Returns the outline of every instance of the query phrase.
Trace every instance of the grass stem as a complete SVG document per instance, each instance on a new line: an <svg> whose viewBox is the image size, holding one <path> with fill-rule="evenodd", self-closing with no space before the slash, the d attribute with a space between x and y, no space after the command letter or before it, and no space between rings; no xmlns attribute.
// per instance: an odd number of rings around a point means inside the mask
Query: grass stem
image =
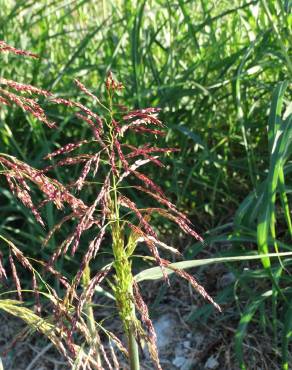
<svg viewBox="0 0 292 370"><path fill-rule="evenodd" d="M87 319L87 326L92 340L94 343L97 337L97 331L95 323L94 314L91 301L87 302L86 301L85 310L85 311ZM85 291L90 282L90 268L88 264L87 264L84 271L82 278L82 282L83 288ZM98 346L96 345L95 344L96 356L97 356L96 360L98 365L101 366L101 360Z"/></svg>

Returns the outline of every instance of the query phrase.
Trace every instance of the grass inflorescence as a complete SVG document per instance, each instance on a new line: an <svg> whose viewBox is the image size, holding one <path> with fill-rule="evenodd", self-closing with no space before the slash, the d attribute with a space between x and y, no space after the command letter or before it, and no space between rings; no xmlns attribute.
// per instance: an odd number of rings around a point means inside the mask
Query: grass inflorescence
<svg viewBox="0 0 292 370"><path fill-rule="evenodd" d="M151 356L156 368L161 369L156 341L156 335L145 303L134 279L132 268L132 257L136 251L139 243L145 243L153 260L160 266L165 280L168 284L168 276L165 269L170 268L176 274L186 280L206 299L221 312L220 308L193 276L182 270L171 266L171 262L160 257L159 248L180 255L179 251L159 240L158 234L150 223L153 213L173 221L186 233L203 243L203 238L195 231L190 220L169 201L161 188L139 169L152 162L157 166L164 166L158 159L160 154L177 151L173 148L161 148L150 144L164 127L158 116L159 108L149 108L119 111L116 100L124 85L115 80L110 72L106 80L106 95L105 102L100 102L79 80L75 81L78 88L96 102L102 115L80 103L61 98L55 98L51 93L31 86L10 81L6 86L24 94L30 93L45 96L50 102L72 108L78 108L82 113L76 112L78 118L88 124L91 130L91 139L69 143L43 157L48 161L69 154L70 156L42 169L37 169L11 155L0 154L1 173L6 179L11 191L34 216L37 222L44 228L46 227L41 214L41 209L50 202L63 212L69 207L70 216L66 215L50 232L43 245L46 246L59 228L66 222L73 218L77 219L76 227L69 235L53 252L49 259L41 262L48 272L58 271L56 264L59 258L68 254L75 257L84 233L94 228L94 237L83 251L77 272L70 285L62 276L63 269L53 275L67 288L62 295L55 293L51 302L55 308L54 320L61 329L63 337L68 344L62 344L62 351L70 361L76 361L79 355L74 340L75 332L85 319L85 330L89 331L90 339L87 357L96 357L96 369L104 362L111 367L109 359L105 353L101 342L95 343L94 339L99 337L92 306L92 299L95 289L106 277L114 295L118 312L128 341L128 352L129 362L132 369L139 369L139 351L137 343L141 337L146 338ZM2 94L24 110L29 112L50 128L57 127L49 121L35 99L30 98L31 111L22 103L28 99L23 95L11 96L9 91L3 90ZM125 194L132 180L141 184L132 188L149 196L167 208L155 207L148 207L141 209ZM47 174L53 169L61 169L65 166L70 166L84 162L80 175L74 182L63 184ZM91 266L98 257L98 253L107 234L111 235L111 252L113 259L108 264L92 275ZM33 274L33 291L37 299L37 310L40 315L40 293L33 267L26 257L9 241L8 243L18 261ZM145 146L123 145L126 134L132 131L137 135L147 133L149 143ZM100 183L93 192L97 194L92 204L87 204L82 200L81 191L86 191L90 185L89 176L93 179L98 175ZM8 259L19 300L22 301L22 287L11 252ZM31 193L33 185L42 193L43 199L38 206L34 205ZM84 154L74 155L75 150L94 144L92 149L84 150ZM7 46L7 50L22 55L31 56L31 54ZM5 267L1 266L2 276L7 278ZM140 312L141 322L137 318L135 310ZM104 176L99 174L102 166ZM113 269L113 277L108 276ZM77 292L82 285L82 293Z"/></svg>

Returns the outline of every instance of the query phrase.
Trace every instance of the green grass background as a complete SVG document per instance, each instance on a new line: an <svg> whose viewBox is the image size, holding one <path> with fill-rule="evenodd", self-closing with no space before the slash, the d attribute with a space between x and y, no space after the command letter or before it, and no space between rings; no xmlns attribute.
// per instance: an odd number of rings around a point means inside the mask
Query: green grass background
<svg viewBox="0 0 292 370"><path fill-rule="evenodd" d="M126 106L139 107L157 106L162 108L161 117L167 126L167 146L180 148L181 152L166 158L167 166L162 175L153 168L149 171L180 209L188 213L198 231L206 237L210 249L202 252L202 247L188 240L177 239L187 258L195 258L200 252L204 256L245 255L256 252L290 251L292 230L290 217L291 183L291 87L292 64L291 60L292 26L291 1L271 0L240 1L210 0L94 1L84 0L58 1L54 0L24 1L0 0L0 38L13 46L32 51L40 55L40 59L35 61L14 56L0 55L0 76L46 88L63 97L81 99L72 79L77 78L98 96L102 94L105 77L110 70L125 86L123 97ZM238 309L234 315L239 322L235 337L235 352L240 365L244 369L243 343L249 322L262 326L273 339L273 353L279 366L288 369L291 330L292 324L290 260L270 260L266 258L247 271L242 269L247 263L227 265L236 277L237 291L227 288L217 293L219 303L233 302ZM30 116L17 109L0 109L0 152L9 153L38 167L42 165L41 156L78 136L84 137L90 133L68 111L57 107L47 106L48 116L59 124L55 131L43 127ZM33 220L32 216L15 201L1 181L0 231L35 257L44 256L51 251L39 250L40 239L46 234ZM214 312L207 305L190 315L190 322L200 319L208 320ZM49 227L53 226L58 216L48 205L46 217ZM171 225L162 225L162 231L171 236L175 232ZM255 282L255 289L250 288L250 281ZM75 175L69 172L58 177Z"/></svg>

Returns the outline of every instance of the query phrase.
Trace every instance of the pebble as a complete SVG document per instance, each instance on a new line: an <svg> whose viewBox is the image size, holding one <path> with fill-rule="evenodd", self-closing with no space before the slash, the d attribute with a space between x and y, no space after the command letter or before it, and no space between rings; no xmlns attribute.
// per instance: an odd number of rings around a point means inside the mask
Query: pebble
<svg viewBox="0 0 292 370"><path fill-rule="evenodd" d="M205 364L204 368L207 369L214 370L212 369L217 369L219 365L219 362L218 362L216 357L212 355L213 356L209 357Z"/></svg>
<svg viewBox="0 0 292 370"><path fill-rule="evenodd" d="M175 318L171 315L168 314L161 316L154 324L155 331L157 335L157 345L159 350L162 350L168 346L173 340L173 327L174 329L176 325L176 321Z"/></svg>
<svg viewBox="0 0 292 370"><path fill-rule="evenodd" d="M181 368L187 360L185 357L181 356L178 356L172 361L173 365L174 365L179 368Z"/></svg>

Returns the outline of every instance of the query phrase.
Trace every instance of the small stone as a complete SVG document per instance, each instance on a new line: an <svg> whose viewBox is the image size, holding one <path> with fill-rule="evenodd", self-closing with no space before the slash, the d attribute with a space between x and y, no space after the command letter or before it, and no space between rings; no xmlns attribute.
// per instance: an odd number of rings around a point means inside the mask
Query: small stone
<svg viewBox="0 0 292 370"><path fill-rule="evenodd" d="M157 345L159 350L162 350L168 346L173 340L173 328L175 327L176 321L174 317L171 315L167 314L162 316L154 323L154 325L155 331L157 335Z"/></svg>
<svg viewBox="0 0 292 370"><path fill-rule="evenodd" d="M219 365L219 363L216 358L216 357L212 355L213 356L209 357L205 364L204 368L212 370L215 369L217 369Z"/></svg>
<svg viewBox="0 0 292 370"><path fill-rule="evenodd" d="M191 341L187 340L183 342L183 347L189 349L191 346Z"/></svg>
<svg viewBox="0 0 292 370"><path fill-rule="evenodd" d="M185 357L181 356L178 356L172 361L173 365L174 365L179 368L181 368L187 360Z"/></svg>

